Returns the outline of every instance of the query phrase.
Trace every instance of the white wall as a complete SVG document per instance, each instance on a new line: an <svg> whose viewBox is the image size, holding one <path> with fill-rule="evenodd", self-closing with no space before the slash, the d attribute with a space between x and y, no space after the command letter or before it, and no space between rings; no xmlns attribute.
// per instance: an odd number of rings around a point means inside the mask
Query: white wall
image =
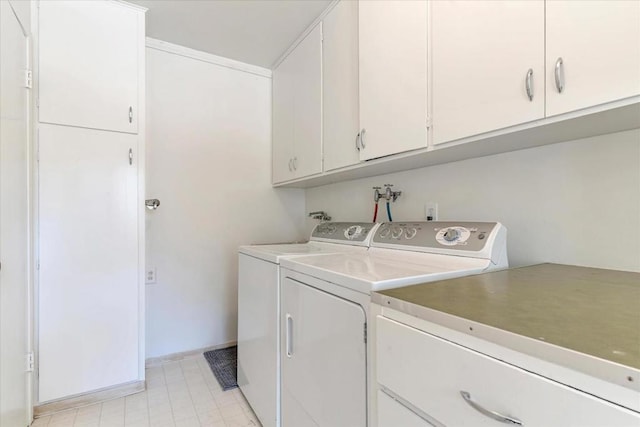
<svg viewBox="0 0 640 427"><path fill-rule="evenodd" d="M336 220L371 220L373 211L372 187L390 183L404 193L392 207L393 220L424 220L424 203L432 200L439 204L439 219L501 221L508 229L508 249L511 266L550 262L636 271L640 271L640 130L624 132L408 171L313 188L306 191L306 211L325 210ZM386 213L381 203L378 220L386 220Z"/></svg>
<svg viewBox="0 0 640 427"><path fill-rule="evenodd" d="M146 357L154 357L227 343L236 340L237 320L237 246L248 243L292 240L304 237L304 193L301 189L277 190L271 188L271 123L271 82L269 78L147 47L147 198L158 198L162 202L158 210L147 214L147 266L157 268L157 284L147 285Z"/></svg>

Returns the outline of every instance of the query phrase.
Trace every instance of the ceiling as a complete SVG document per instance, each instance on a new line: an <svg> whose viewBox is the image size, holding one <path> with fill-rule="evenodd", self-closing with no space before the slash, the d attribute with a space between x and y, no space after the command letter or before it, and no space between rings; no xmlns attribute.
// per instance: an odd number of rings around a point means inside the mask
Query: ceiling
<svg viewBox="0 0 640 427"><path fill-rule="evenodd" d="M269 68L295 40L321 13L332 2L329 0L130 0L131 2L148 8L147 17L147 36L251 64Z"/></svg>

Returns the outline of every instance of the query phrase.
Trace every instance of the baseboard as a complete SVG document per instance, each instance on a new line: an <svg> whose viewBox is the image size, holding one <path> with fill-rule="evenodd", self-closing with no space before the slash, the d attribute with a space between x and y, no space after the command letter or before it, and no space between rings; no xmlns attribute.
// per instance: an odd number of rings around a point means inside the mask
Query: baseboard
<svg viewBox="0 0 640 427"><path fill-rule="evenodd" d="M232 346L237 345L237 341L232 341L225 343L214 346L183 352L175 353L157 357L147 358L145 364L146 368L158 366L164 363L183 360L183 359L193 357L208 351L224 348Z"/></svg>
<svg viewBox="0 0 640 427"><path fill-rule="evenodd" d="M141 392L145 390L145 381L136 381L127 383L73 396L34 406L34 418L36 418L67 410L91 405Z"/></svg>

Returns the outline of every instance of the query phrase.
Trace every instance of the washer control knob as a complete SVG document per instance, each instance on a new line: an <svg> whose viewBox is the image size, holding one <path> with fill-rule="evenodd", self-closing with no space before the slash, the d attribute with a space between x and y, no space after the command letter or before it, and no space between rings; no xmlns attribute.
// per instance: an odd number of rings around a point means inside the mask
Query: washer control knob
<svg viewBox="0 0 640 427"><path fill-rule="evenodd" d="M362 234L363 229L362 227L357 225L354 225L349 227L345 230L344 235L348 240L352 240L358 237Z"/></svg>
<svg viewBox="0 0 640 427"><path fill-rule="evenodd" d="M443 236L446 241L451 242L455 241L456 240L460 237L460 233L457 229L453 228L449 228L444 234Z"/></svg>
<svg viewBox="0 0 640 427"><path fill-rule="evenodd" d="M404 231L404 229L400 227L393 227L391 231L391 237L395 239L399 239L402 235Z"/></svg>
<svg viewBox="0 0 640 427"><path fill-rule="evenodd" d="M417 232L417 229L415 228L409 228L405 231L405 235L406 239L412 239L416 236Z"/></svg>

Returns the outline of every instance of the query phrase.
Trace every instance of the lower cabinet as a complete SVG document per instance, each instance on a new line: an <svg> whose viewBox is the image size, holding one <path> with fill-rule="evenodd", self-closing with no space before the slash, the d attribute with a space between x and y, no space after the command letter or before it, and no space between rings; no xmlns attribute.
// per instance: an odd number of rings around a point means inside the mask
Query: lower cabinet
<svg viewBox="0 0 640 427"><path fill-rule="evenodd" d="M144 376L139 370L140 297L139 268L139 217L141 210L138 198L138 136L130 134L44 124L39 126L38 204L39 234L38 328L39 358L39 402L45 402L138 380Z"/></svg>
<svg viewBox="0 0 640 427"><path fill-rule="evenodd" d="M583 392L561 384L406 325L378 316L377 321L377 380L380 385L396 394L413 406L441 424L453 426L493 427L501 423L529 426L574 426L578 427L595 426L640 426L640 414L636 413ZM378 407L378 418L383 421L389 418L389 405L383 401Z"/></svg>

